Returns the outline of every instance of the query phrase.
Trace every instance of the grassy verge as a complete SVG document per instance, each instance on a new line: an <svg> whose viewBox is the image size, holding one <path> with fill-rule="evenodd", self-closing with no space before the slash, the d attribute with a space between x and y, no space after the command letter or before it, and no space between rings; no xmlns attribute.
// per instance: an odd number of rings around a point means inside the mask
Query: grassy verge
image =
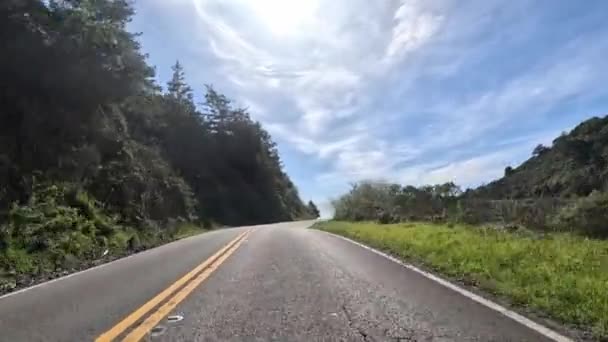
<svg viewBox="0 0 608 342"><path fill-rule="evenodd" d="M131 228L123 228L115 232L108 238L104 248L96 248L85 253L68 253L64 250L44 251L30 251L26 249L12 246L4 249L0 249L0 295L10 292L71 273L114 260L177 240L204 233L210 230L191 223L184 223L174 226L168 233L160 235L141 232Z"/></svg>
<svg viewBox="0 0 608 342"><path fill-rule="evenodd" d="M193 224L186 223L179 226L176 230L172 237L173 240L177 240L189 237L203 233L209 231L209 229L202 228L201 226Z"/></svg>
<svg viewBox="0 0 608 342"><path fill-rule="evenodd" d="M559 321L591 329L597 338L608 339L608 241L587 239L567 234L554 234L542 236L529 233L511 233L488 228L478 228L417 223L382 225L371 223L352 223L331 221L316 224L315 228L345 236L405 259L415 260L443 274L463 280L485 290L509 299L516 305L529 307L544 313Z"/></svg>
<svg viewBox="0 0 608 342"><path fill-rule="evenodd" d="M55 184L37 188L27 203L13 205L0 223L0 294L12 291L109 261L172 241L204 232L202 227L183 221L169 222L163 225L149 224L136 228L121 223L117 216L113 216L97 201L81 190L64 184Z"/></svg>

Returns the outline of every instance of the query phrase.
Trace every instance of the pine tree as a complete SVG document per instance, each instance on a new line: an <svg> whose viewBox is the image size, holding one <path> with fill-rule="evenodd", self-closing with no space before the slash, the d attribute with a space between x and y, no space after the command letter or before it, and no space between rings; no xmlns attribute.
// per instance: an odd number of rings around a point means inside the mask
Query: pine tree
<svg viewBox="0 0 608 342"><path fill-rule="evenodd" d="M179 104L186 106L190 109L194 109L193 100L193 95L191 87L186 83L185 77L185 73L183 67L179 61L177 61L172 67L173 74L171 80L167 84L168 95Z"/></svg>
<svg viewBox="0 0 608 342"><path fill-rule="evenodd" d="M15 202L24 203L31 194L31 180L35 174L37 179L52 182L66 182L86 190L125 221L137 225L145 220L162 221L172 218L190 218L194 209L201 219L233 225L282 221L303 217L308 211L295 186L283 170L277 147L261 124L252 120L247 110L235 107L229 99L209 86L199 111L194 104L192 88L187 84L183 65L178 60L172 68L173 74L163 93L154 81L154 69L148 65L134 34L127 31L127 24L134 12L129 0L10 0L0 6L0 40L4 43L0 59L0 73L6 89L0 93L0 102L4 106L0 116L0 169L0 184L7 184L0 191L0 207Z"/></svg>
<svg viewBox="0 0 608 342"><path fill-rule="evenodd" d="M310 200L307 205L307 208L310 214L315 218L316 218L320 217L320 213L317 207L313 201L311 200Z"/></svg>
<svg viewBox="0 0 608 342"><path fill-rule="evenodd" d="M232 110L231 105L231 101L225 96L216 92L212 86L206 85L205 103L203 105L205 113L203 114L205 122L212 133L216 133L223 134L227 133L228 124Z"/></svg>

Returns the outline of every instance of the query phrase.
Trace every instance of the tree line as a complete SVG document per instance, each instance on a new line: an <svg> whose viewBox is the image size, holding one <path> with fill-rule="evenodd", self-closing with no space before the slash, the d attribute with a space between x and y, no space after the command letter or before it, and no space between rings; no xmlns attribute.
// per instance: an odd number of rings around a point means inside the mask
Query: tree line
<svg viewBox="0 0 608 342"><path fill-rule="evenodd" d="M319 216L314 203L303 204L296 187L285 172L275 143L260 123L251 118L247 110L238 106L211 86L204 86L204 103L194 103L193 89L186 83L184 67L178 62L173 66L173 75L164 89L154 80L154 68L148 65L137 40L138 35L127 31L126 26L135 12L127 0L7 0L0 3L0 36L3 46L0 56L0 246L0 252L10 250L42 251L57 247L53 239L63 239L66 246L91 244L91 250L104 245L125 227L134 227L133 234L160 234L175 222L198 222L207 226L254 224L314 217Z"/></svg>
<svg viewBox="0 0 608 342"><path fill-rule="evenodd" d="M548 232L555 231L573 232L593 237L608 237L608 192L594 191L588 195L574 198L543 197L520 199L490 199L470 197L453 183L423 186L419 187L378 182L363 181L352 185L351 189L332 202L335 210L333 219L351 221L374 221L383 224L418 221L453 224L460 223L475 225L490 225L496 228L512 230L524 229Z"/></svg>

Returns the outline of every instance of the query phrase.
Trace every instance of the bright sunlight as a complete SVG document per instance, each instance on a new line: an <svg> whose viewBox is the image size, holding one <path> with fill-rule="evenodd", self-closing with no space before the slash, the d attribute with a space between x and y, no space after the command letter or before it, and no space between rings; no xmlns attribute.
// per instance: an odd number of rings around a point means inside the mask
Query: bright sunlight
<svg viewBox="0 0 608 342"><path fill-rule="evenodd" d="M304 29L312 20L317 9L317 1L313 0L244 0L251 8L257 19L263 23L273 34L280 35L292 35Z"/></svg>

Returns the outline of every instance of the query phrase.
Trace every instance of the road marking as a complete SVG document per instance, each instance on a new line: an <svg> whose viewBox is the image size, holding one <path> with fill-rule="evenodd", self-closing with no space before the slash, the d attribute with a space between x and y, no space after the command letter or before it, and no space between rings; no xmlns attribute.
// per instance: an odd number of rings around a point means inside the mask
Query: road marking
<svg viewBox="0 0 608 342"><path fill-rule="evenodd" d="M180 303L195 289L204 281L227 259L237 250L241 243L245 240L246 236L245 236L229 248L226 252L221 255L203 270L198 276L179 291L156 311L148 316L145 321L130 332L123 340L123 342L137 342L141 340ZM250 231L246 231L247 235Z"/></svg>
<svg viewBox="0 0 608 342"><path fill-rule="evenodd" d="M473 293L450 282L433 274L420 269L410 264L408 264L390 255L358 242L342 236L328 232L319 230L324 233L349 242L390 260L433 281L434 281L458 293L511 319L523 325L556 342L573 342L573 340L549 328L535 322L515 312L485 298Z"/></svg>
<svg viewBox="0 0 608 342"><path fill-rule="evenodd" d="M211 266L233 247L240 244L244 238L251 230L248 230L240 234L221 249L192 270L155 296L143 305L107 331L98 337L94 342L108 342L112 341L140 319L181 287L194 278L200 273Z"/></svg>

